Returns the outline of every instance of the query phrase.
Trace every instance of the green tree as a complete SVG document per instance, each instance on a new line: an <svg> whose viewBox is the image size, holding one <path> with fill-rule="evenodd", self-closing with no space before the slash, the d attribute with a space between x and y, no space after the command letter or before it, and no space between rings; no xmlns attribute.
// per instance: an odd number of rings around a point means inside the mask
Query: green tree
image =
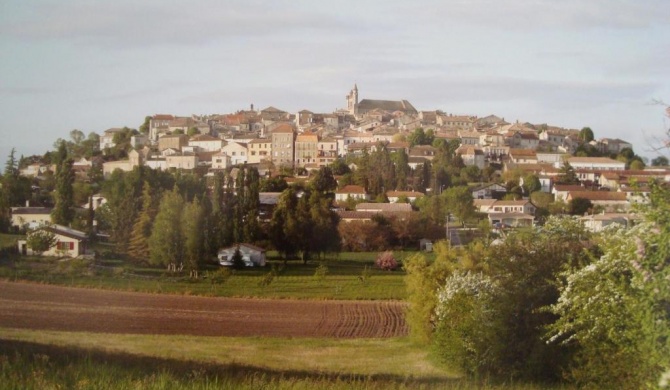
<svg viewBox="0 0 670 390"><path fill-rule="evenodd" d="M151 116L145 116L144 121L139 127L139 131L140 133L145 135L149 134L150 130L150 122L152 118Z"/></svg>
<svg viewBox="0 0 670 390"><path fill-rule="evenodd" d="M561 167L558 175L557 182L564 184L578 184L579 180L576 173L574 169L567 160L566 160Z"/></svg>
<svg viewBox="0 0 670 390"><path fill-rule="evenodd" d="M29 233L26 239L26 244L35 254L39 255L44 252L55 246L57 242L57 237L46 227L41 227Z"/></svg>
<svg viewBox="0 0 670 390"><path fill-rule="evenodd" d="M670 165L670 164L667 157L663 156L658 156L651 160L651 165L654 166L662 166L666 167L666 166Z"/></svg>
<svg viewBox="0 0 670 390"><path fill-rule="evenodd" d="M198 270L202 267L205 258L204 247L203 225L204 221L204 216L202 207L196 198L194 201L186 204L182 212L181 219L181 226L182 230L181 235L184 241L183 245L184 253L183 259L187 270L189 270L192 276L198 277Z"/></svg>
<svg viewBox="0 0 670 390"><path fill-rule="evenodd" d="M150 185L146 181L143 186L142 199L142 207L140 212L133 225L128 250L128 256L137 262L148 262L150 255L148 240L151 235L153 223L156 213L154 198L152 195Z"/></svg>
<svg viewBox="0 0 670 390"><path fill-rule="evenodd" d="M462 222L464 222L474 216L475 210L471 191L466 187L452 187L445 190L441 196L445 202L447 212L455 216Z"/></svg>
<svg viewBox="0 0 670 390"><path fill-rule="evenodd" d="M499 293L497 284L488 276L480 272L457 270L447 278L444 285L437 291L435 345L439 355L446 364L472 375L486 374L495 370L498 365L502 346L499 340L500 321L499 314L495 309L495 301Z"/></svg>
<svg viewBox="0 0 670 390"><path fill-rule="evenodd" d="M568 209L570 214L579 216L583 215L593 209L593 203L589 199L577 197L571 200L568 205Z"/></svg>
<svg viewBox="0 0 670 390"><path fill-rule="evenodd" d="M644 210L645 222L629 230L621 229L610 229L599 238L604 255L566 270L561 276L560 297L550 310L559 318L549 327L550 335L549 341L572 348L576 351L572 359L568 377L580 388L619 388L634 389L657 388L660 376L670 368L670 288L667 281L670 276L670 265L667 260L670 255L670 192L657 186L653 186L650 205Z"/></svg>
<svg viewBox="0 0 670 390"><path fill-rule="evenodd" d="M318 170L314 176L311 181L311 186L313 190L318 192L325 193L334 191L337 187L337 182L334 177L332 171L330 167L323 167Z"/></svg>
<svg viewBox="0 0 670 390"><path fill-rule="evenodd" d="M298 249L297 241L295 237L302 233L300 223L296 216L295 211L298 206L298 200L296 192L293 187L289 187L287 190L283 191L279 198L278 203L273 213L269 228L269 233L270 239L274 247L286 260L288 256L296 253Z"/></svg>
<svg viewBox="0 0 670 390"><path fill-rule="evenodd" d="M56 174L55 205L52 214L52 221L56 224L67 226L73 221L75 215L74 206L74 194L73 190L74 178L73 163L72 159L68 158L65 143L61 143L59 147L58 154L60 163L57 167Z"/></svg>
<svg viewBox="0 0 670 390"><path fill-rule="evenodd" d="M351 171L345 160L341 158L338 158L330 164L330 167L333 173L333 175L343 175L351 172Z"/></svg>
<svg viewBox="0 0 670 390"><path fill-rule="evenodd" d="M156 265L167 265L165 266L176 268L177 264L182 264L184 256L183 238L181 226L182 218L182 211L184 207L184 202L180 194L175 190L164 193L161 200L158 212L154 221L152 232L149 238L150 262Z"/></svg>
<svg viewBox="0 0 670 390"><path fill-rule="evenodd" d="M591 128L589 127L584 127L580 130L579 135L579 137L582 142L585 143L591 142L594 138L594 134Z"/></svg>
<svg viewBox="0 0 670 390"><path fill-rule="evenodd" d="M529 195L533 193L541 190L542 188L541 182L537 176L533 174L528 174L530 175L525 176L523 182L523 187L525 191L525 193L529 194Z"/></svg>
<svg viewBox="0 0 670 390"><path fill-rule="evenodd" d="M404 148L392 154L392 157L395 167L396 189L403 191L408 188L408 180L410 176L411 172L411 168L409 165L409 158Z"/></svg>

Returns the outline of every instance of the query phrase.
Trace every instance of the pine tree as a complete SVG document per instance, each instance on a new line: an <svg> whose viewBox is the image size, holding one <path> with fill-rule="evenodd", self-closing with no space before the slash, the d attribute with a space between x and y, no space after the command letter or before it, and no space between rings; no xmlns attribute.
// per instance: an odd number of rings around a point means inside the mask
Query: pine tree
<svg viewBox="0 0 670 390"><path fill-rule="evenodd" d="M151 189L149 183L145 182L143 186L142 199L142 208L133 225L128 248L128 256L136 262L148 262L150 255L148 240L151 235L153 220L156 214L153 197L151 193Z"/></svg>

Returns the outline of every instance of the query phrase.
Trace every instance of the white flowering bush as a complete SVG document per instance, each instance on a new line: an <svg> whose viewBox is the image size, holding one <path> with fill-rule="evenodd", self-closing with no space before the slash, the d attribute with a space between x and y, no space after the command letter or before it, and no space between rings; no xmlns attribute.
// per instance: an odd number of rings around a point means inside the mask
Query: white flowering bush
<svg viewBox="0 0 670 390"><path fill-rule="evenodd" d="M502 344L497 342L499 326L498 317L493 301L498 292L495 283L487 276L479 272L457 270L447 278L443 287L438 290L435 312L435 331L434 340L438 353L445 362L454 368L459 369L471 374L487 371L496 366L496 360L499 355L497 348Z"/></svg>
<svg viewBox="0 0 670 390"><path fill-rule="evenodd" d="M581 387L642 389L658 387L661 375L668 367L670 357L669 306L667 290L670 283L669 263L670 259L668 227L651 222L646 222L631 229L611 228L603 232L600 243L603 254L584 267L568 270L561 275L563 279L558 300L550 309L559 319L549 327L549 342L576 347L576 352L567 377Z"/></svg>

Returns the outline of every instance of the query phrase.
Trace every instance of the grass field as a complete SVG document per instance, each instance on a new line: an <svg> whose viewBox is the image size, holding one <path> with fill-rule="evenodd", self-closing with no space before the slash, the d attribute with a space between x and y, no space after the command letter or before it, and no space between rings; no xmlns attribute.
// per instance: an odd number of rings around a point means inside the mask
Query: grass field
<svg viewBox="0 0 670 390"><path fill-rule="evenodd" d="M103 260L95 262L96 268L76 260L61 260L53 258L18 257L13 261L0 262L0 277L12 280L26 280L71 286L147 292L230 297L247 297L309 299L392 300L403 300L406 296L402 269L394 271L383 271L373 267L377 253L367 252L363 253L343 253L320 260L313 260L305 264L298 260L290 260L285 267L283 260L268 260L269 266L232 271L233 275L217 284L212 276L220 267L212 266L202 272L200 279L191 279L182 274L167 274L163 268L140 267L120 260ZM328 268L324 277L315 276L317 268L322 264ZM415 252L397 252L396 257L401 261ZM273 265L276 272L271 276Z"/></svg>
<svg viewBox="0 0 670 390"><path fill-rule="evenodd" d="M531 385L497 385L461 379L456 374L435 366L426 351L404 339L369 339L347 340L317 339L231 338L120 335L0 329L0 381L6 389L34 389L57 388L86 389L260 389L513 389L534 389L547 388Z"/></svg>

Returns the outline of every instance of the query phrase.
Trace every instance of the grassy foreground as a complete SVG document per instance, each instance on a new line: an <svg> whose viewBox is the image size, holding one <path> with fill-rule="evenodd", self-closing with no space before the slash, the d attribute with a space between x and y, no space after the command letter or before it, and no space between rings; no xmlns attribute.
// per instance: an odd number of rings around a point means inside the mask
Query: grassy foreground
<svg viewBox="0 0 670 390"><path fill-rule="evenodd" d="M460 382L454 375L434 367L428 360L427 354L404 339L327 340L323 339L226 338L178 336L119 335L0 329L0 383L11 384L16 389L36 388L155 389L211 389L226 388L259 389L346 389L351 388L368 389L443 388Z"/></svg>
<svg viewBox="0 0 670 390"><path fill-rule="evenodd" d="M474 388L507 389L511 388L532 389L541 388L531 385L494 385L463 380L454 374L434 366L425 351L404 339L366 339L348 340L249 338L217 338L209 337L122 335L0 329L0 381L4 389L38 389L57 388L80 389L331 389L467 389Z"/></svg>

